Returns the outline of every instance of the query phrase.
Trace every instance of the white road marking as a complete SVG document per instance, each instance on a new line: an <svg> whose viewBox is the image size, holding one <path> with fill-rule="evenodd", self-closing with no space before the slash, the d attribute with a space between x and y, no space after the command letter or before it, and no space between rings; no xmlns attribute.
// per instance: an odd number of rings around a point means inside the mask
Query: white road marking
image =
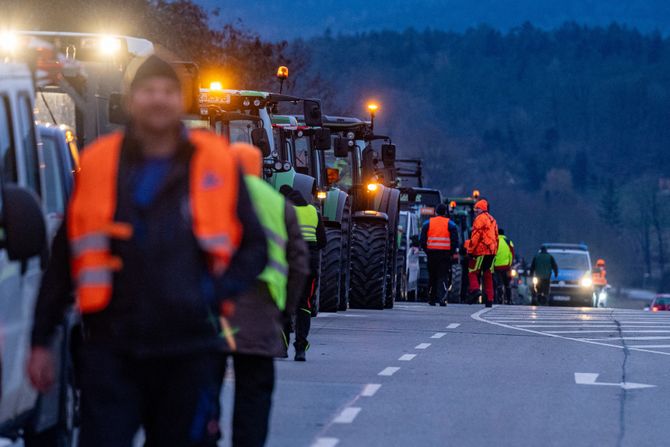
<svg viewBox="0 0 670 447"><path fill-rule="evenodd" d="M410 361L416 357L416 354L404 354L397 360L402 361Z"/></svg>
<svg viewBox="0 0 670 447"><path fill-rule="evenodd" d="M580 330L558 331L545 331L548 333L552 333L556 334L561 333L594 333L617 333L620 331L617 329L613 329L609 330ZM670 333L670 330L636 330L622 329L621 332L646 333Z"/></svg>
<svg viewBox="0 0 670 447"><path fill-rule="evenodd" d="M443 332L438 332L436 333L429 338L434 339L439 339L445 336L447 334Z"/></svg>
<svg viewBox="0 0 670 447"><path fill-rule="evenodd" d="M339 442L339 438L328 438L322 437L322 438L315 439L317 440L310 446L313 447L333 447L337 446Z"/></svg>
<svg viewBox="0 0 670 447"><path fill-rule="evenodd" d="M377 391L381 388L382 384L367 384L361 393L362 398L363 397L371 397L375 395Z"/></svg>
<svg viewBox="0 0 670 447"><path fill-rule="evenodd" d="M609 383L607 382L595 382L600 374L594 373L574 373L575 383L581 385L608 386L612 386L619 387L626 390L635 389L639 389L655 387L655 385L645 384L630 382Z"/></svg>
<svg viewBox="0 0 670 447"><path fill-rule="evenodd" d="M620 349L624 349L623 345L606 343L592 339L577 338L569 337L557 334L551 334L526 328L523 328L508 324L483 318L482 315L491 311L493 308L485 308L471 314L471 318L477 321L513 330L526 332L544 336L579 342L594 345L610 347ZM651 349L644 349L628 346L629 350L652 353L661 355L670 356L670 352L659 351ZM652 337L651 339L670 339L670 337ZM614 339L604 339L607 340L614 341ZM647 337L643 339L650 339Z"/></svg>
<svg viewBox="0 0 670 447"><path fill-rule="evenodd" d="M450 324L445 328L450 329L454 329L459 327L460 325L460 323L452 323Z"/></svg>
<svg viewBox="0 0 670 447"><path fill-rule="evenodd" d="M342 411L333 421L335 423L345 423L347 424L352 423L359 413L360 413L361 409L360 407L345 407Z"/></svg>
<svg viewBox="0 0 670 447"><path fill-rule="evenodd" d="M666 336L641 336L639 337L617 337L595 338L588 338L584 340L670 340L670 337Z"/></svg>
<svg viewBox="0 0 670 447"><path fill-rule="evenodd" d="M616 328L620 327L625 328L633 328L656 329L670 329L670 325L655 325L639 324L623 324L619 326L614 324L585 324L581 325L577 324L561 325L526 325L516 325L517 327L526 328L562 328L560 329L569 328Z"/></svg>
<svg viewBox="0 0 670 447"><path fill-rule="evenodd" d="M429 343L420 343L419 345L415 346L415 349L422 349L420 350L426 349L432 345Z"/></svg>
<svg viewBox="0 0 670 447"><path fill-rule="evenodd" d="M377 374L380 376L391 376L397 372L400 368L401 367L387 367Z"/></svg>
<svg viewBox="0 0 670 447"><path fill-rule="evenodd" d="M670 348L670 345L668 344L660 344L658 345L629 345L629 349L631 347L647 349L660 348Z"/></svg>

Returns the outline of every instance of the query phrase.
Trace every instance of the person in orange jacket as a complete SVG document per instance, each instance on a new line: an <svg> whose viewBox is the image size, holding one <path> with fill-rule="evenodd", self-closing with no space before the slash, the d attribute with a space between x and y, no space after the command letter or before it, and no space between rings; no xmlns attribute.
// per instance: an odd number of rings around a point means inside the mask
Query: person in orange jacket
<svg viewBox="0 0 670 447"><path fill-rule="evenodd" d="M600 259L596 262L596 266L592 274L593 285L597 287L597 288L601 288L606 287L608 283L606 277L606 267L604 259Z"/></svg>
<svg viewBox="0 0 670 447"><path fill-rule="evenodd" d="M468 300L471 305L481 294L481 288L479 278L483 276L483 285L486 307L491 307L494 299L494 290L492 273L494 260L498 250L499 239L497 222L489 212L489 205L487 201L483 199L476 202L474 207L476 216L474 220L470 239L466 242L465 247L470 258L468 265L469 279L469 293Z"/></svg>

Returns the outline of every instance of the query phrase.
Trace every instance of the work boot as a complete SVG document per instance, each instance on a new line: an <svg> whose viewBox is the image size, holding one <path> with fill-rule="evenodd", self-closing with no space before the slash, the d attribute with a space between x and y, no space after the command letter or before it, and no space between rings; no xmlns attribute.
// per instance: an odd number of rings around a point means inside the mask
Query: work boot
<svg viewBox="0 0 670 447"><path fill-rule="evenodd" d="M492 301L487 300L485 304L486 309L487 308L491 308L493 304Z"/></svg>
<svg viewBox="0 0 670 447"><path fill-rule="evenodd" d="M471 290L468 294L467 300L468 304L472 305L481 295L481 291L477 289L473 290Z"/></svg>
<svg viewBox="0 0 670 447"><path fill-rule="evenodd" d="M447 305L446 301L442 300L444 301L440 301L439 303L440 307L446 307Z"/></svg>
<svg viewBox="0 0 670 447"><path fill-rule="evenodd" d="M429 304L430 306L434 306L437 304L433 301L429 301L428 305Z"/></svg>
<svg viewBox="0 0 670 447"><path fill-rule="evenodd" d="M303 349L296 349L294 360L294 361L301 362L305 362L306 360L306 351Z"/></svg>

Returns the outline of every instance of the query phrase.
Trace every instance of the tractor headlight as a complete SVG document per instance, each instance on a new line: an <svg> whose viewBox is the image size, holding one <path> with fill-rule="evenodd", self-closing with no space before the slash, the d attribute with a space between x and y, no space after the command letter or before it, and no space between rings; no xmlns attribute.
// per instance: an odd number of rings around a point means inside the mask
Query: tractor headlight
<svg viewBox="0 0 670 447"><path fill-rule="evenodd" d="M121 39L109 36L105 36L100 39L99 44L99 48L101 52L105 55L109 56L118 53L121 49Z"/></svg>
<svg viewBox="0 0 670 447"><path fill-rule="evenodd" d="M0 51L7 53L12 53L17 50L19 45L19 41L18 37L15 33L7 31L2 31L0 34Z"/></svg>

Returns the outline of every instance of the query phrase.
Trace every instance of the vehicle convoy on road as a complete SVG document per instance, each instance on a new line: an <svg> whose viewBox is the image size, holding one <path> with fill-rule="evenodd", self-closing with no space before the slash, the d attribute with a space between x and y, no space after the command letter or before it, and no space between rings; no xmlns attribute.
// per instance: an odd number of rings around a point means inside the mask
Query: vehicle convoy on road
<svg viewBox="0 0 670 447"><path fill-rule="evenodd" d="M588 247L583 244L544 243L543 245L554 258L558 266L559 272L558 276L552 276L549 300L549 305L556 305L561 304L596 307L597 305L591 273L592 264Z"/></svg>

